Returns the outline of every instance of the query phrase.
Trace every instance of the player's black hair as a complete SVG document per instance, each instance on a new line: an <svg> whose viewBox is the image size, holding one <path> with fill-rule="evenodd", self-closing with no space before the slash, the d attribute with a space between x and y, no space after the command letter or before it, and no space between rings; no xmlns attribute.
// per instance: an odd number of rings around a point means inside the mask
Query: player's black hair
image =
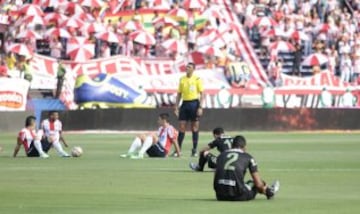
<svg viewBox="0 0 360 214"><path fill-rule="evenodd" d="M31 116L26 117L25 122L25 127L27 127L31 125L36 119L36 117L31 115Z"/></svg>
<svg viewBox="0 0 360 214"><path fill-rule="evenodd" d="M244 148L246 145L246 140L243 136L239 135L237 136L235 136L232 143L232 148Z"/></svg>
<svg viewBox="0 0 360 214"><path fill-rule="evenodd" d="M162 113L158 116L163 120L169 121L169 114L167 113Z"/></svg>
<svg viewBox="0 0 360 214"><path fill-rule="evenodd" d="M221 127L217 127L213 129L213 134L215 135L219 135L224 134L224 129Z"/></svg>
<svg viewBox="0 0 360 214"><path fill-rule="evenodd" d="M58 113L58 111L56 111L52 110L54 111L49 111L48 114L50 116L54 114L54 113Z"/></svg>
<svg viewBox="0 0 360 214"><path fill-rule="evenodd" d="M190 62L186 65L189 66L193 66L191 67L195 69L195 63L191 62Z"/></svg>

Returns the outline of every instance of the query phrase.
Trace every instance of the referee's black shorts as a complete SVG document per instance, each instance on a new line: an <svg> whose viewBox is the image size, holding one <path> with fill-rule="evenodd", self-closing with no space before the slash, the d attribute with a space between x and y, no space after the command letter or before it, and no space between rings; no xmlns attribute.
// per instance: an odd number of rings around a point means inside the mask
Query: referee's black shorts
<svg viewBox="0 0 360 214"><path fill-rule="evenodd" d="M179 118L177 118L181 121L198 121L199 119L198 114L197 116L197 111L200 105L200 104L199 100L192 100L188 101L183 101L179 112Z"/></svg>

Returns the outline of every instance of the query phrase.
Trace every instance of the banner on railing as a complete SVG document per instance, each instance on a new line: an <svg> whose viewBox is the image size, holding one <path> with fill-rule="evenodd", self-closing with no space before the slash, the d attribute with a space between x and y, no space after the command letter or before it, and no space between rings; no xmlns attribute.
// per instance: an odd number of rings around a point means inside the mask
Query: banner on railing
<svg viewBox="0 0 360 214"><path fill-rule="evenodd" d="M93 77L101 73L112 75L115 78L119 78L132 87L141 87L147 91L150 102L155 106L172 105L175 97L178 80L183 73L187 61L173 61L168 59L162 60L156 59L145 59L120 56L93 60L82 63L77 63L70 61L63 61L67 71L66 78L60 98L70 110L78 107L74 101L74 91L76 78L80 75L86 75ZM350 86L341 82L338 77L327 71L325 71L310 77L295 77L283 74L282 77L282 86L275 89L277 107L309 107L318 108L318 96L323 86L328 87L335 95L334 107L336 107L340 96ZM261 87L257 85L256 81L252 77L244 89L231 88L221 71L211 70L199 70L197 72L204 81L206 98L206 104L208 108L221 108L251 106L261 106ZM51 58L38 55L35 55L32 61L33 75L32 88L53 89L56 87L56 77L58 62ZM354 95L358 96L358 88L352 87ZM223 86L227 90L220 90Z"/></svg>
<svg viewBox="0 0 360 214"><path fill-rule="evenodd" d="M29 83L27 80L15 78L0 78L0 111L24 111L26 108L27 99L27 95L29 87Z"/></svg>

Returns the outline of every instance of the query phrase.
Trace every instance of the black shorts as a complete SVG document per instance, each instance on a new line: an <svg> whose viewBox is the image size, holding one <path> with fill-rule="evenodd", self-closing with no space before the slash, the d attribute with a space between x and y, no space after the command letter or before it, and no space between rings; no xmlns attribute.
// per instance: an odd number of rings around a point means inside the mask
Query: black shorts
<svg viewBox="0 0 360 214"><path fill-rule="evenodd" d="M234 196L219 195L217 194L216 196L218 201L247 201L255 199L256 195L257 195L258 191L256 187L253 183L251 180L246 183L249 184L253 185L249 188L245 186L241 188L241 194Z"/></svg>
<svg viewBox="0 0 360 214"><path fill-rule="evenodd" d="M209 153L207 157L208 163L208 167L212 169L216 169L216 166L217 156L216 156L211 153Z"/></svg>
<svg viewBox="0 0 360 214"><path fill-rule="evenodd" d="M148 157L166 157L166 153L167 154L164 148L158 143L154 144L145 152L150 156Z"/></svg>
<svg viewBox="0 0 360 214"><path fill-rule="evenodd" d="M26 157L39 157L40 155L35 147L34 142L35 141L31 142L30 146L26 155L28 156ZM48 142L46 138L45 137L42 141L41 139L42 148L45 153L47 153L50 149L52 145L52 144Z"/></svg>
<svg viewBox="0 0 360 214"><path fill-rule="evenodd" d="M191 101L183 101L183 102L180 108L179 117L178 119L181 121L198 121L199 119L198 114L197 116L197 111L200 105L199 104L199 100L193 100Z"/></svg>

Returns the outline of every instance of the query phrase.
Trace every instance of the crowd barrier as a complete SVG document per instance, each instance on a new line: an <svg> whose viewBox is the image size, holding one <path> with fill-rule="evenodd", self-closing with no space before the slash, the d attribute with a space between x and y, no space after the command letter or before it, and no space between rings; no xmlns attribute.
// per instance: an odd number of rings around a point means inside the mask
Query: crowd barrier
<svg viewBox="0 0 360 214"><path fill-rule="evenodd" d="M0 110L0 132L17 132L21 130L25 125L25 118L30 115L33 115L34 113L29 111L25 111L17 112L16 111L10 112L1 112Z"/></svg>
<svg viewBox="0 0 360 214"><path fill-rule="evenodd" d="M312 109L308 108L290 109L281 108L271 109L248 108L242 109L204 109L204 115L201 119L201 131L210 131L217 126L221 126L228 131L275 131L310 130L360 130L360 111L357 109ZM60 117L63 122L64 130L119 130L123 131L136 130L155 130L157 127L157 118L160 113L167 112L171 115L170 121L177 128L178 124L172 108L164 108L160 109L114 109L92 110L87 110L65 111L60 113ZM43 111L42 118L46 117L47 113Z"/></svg>

